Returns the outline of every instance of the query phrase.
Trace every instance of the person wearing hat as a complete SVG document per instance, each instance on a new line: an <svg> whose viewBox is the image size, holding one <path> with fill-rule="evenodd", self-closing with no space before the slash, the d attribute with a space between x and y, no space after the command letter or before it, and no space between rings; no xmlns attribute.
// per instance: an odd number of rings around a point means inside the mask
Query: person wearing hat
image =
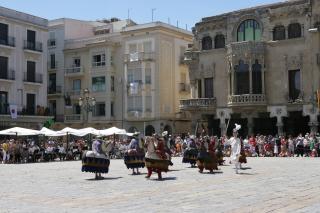
<svg viewBox="0 0 320 213"><path fill-rule="evenodd" d="M128 146L128 155L138 155L138 153L140 150L141 149L139 143L138 137L140 133L139 132L135 132L133 135L129 145ZM132 175L138 175L140 174L139 169L139 167L136 167L136 171L135 173L135 169L133 166L132 170L132 172L133 170ZM144 152L143 155L144 157ZM126 161L125 162L126 164Z"/></svg>
<svg viewBox="0 0 320 213"><path fill-rule="evenodd" d="M240 168L240 163L239 161L241 149L241 143L239 138L238 137L238 130L242 127L239 125L235 124L235 128L233 130L233 138L232 136L229 140L230 145L231 143L231 154L230 158L233 163L235 163L235 169L237 175Z"/></svg>

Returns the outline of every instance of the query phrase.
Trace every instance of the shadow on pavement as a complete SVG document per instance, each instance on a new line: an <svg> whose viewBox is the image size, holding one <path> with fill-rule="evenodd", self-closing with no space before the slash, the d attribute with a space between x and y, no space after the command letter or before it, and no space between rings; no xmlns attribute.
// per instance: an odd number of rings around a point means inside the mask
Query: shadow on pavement
<svg viewBox="0 0 320 213"><path fill-rule="evenodd" d="M211 175L218 174L223 174L223 172L221 171L213 171L213 173L208 172L204 172L201 174L207 174Z"/></svg>
<svg viewBox="0 0 320 213"><path fill-rule="evenodd" d="M171 180L175 180L178 178L174 177L165 177L160 180L156 179L151 179L149 180L156 181L164 181Z"/></svg>
<svg viewBox="0 0 320 213"><path fill-rule="evenodd" d="M257 174L251 173L240 172L237 174L242 175L255 175Z"/></svg>
<svg viewBox="0 0 320 213"><path fill-rule="evenodd" d="M114 180L124 178L122 177L103 177L100 179L91 178L89 179L85 179L88 181L97 181L110 180Z"/></svg>
<svg viewBox="0 0 320 213"><path fill-rule="evenodd" d="M240 170L244 170L253 169L250 167L244 167L240 168Z"/></svg>

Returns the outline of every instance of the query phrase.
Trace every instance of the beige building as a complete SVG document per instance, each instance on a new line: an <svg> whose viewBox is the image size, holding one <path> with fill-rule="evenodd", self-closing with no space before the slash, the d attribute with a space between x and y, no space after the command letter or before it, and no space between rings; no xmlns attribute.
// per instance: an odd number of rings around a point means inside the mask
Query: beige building
<svg viewBox="0 0 320 213"><path fill-rule="evenodd" d="M152 22L154 23L135 25L130 27L126 27L122 32L122 43L124 50L124 90L123 94L124 100L122 104L124 107L124 126L129 132L140 131L146 135L150 135L155 132L161 132L166 130L170 133L175 132L187 132L189 124L184 115L179 108L179 99L190 98L189 86L188 69L183 60L185 51L188 43L192 42L192 36L190 32L183 30L161 22Z"/></svg>
<svg viewBox="0 0 320 213"><path fill-rule="evenodd" d="M38 17L2 7L0 7L0 129L5 129L13 126L17 126L31 128L41 128L45 121L49 119L49 111L47 108L47 55L46 51L47 47L48 31L48 20ZM17 118L13 119L10 114L11 111L19 112Z"/></svg>
<svg viewBox="0 0 320 213"><path fill-rule="evenodd" d="M204 130L212 134L224 134L230 118L228 131L230 135L235 122L243 126L240 132L242 135L253 134L293 134L304 133L317 130L319 124L318 119L319 112L315 104L315 92L319 87L319 71L320 61L319 53L320 1L292 0L285 2L245 9L211 17L204 18L193 28L194 38L193 44L186 52L186 61L189 67L192 95L192 99L180 101L181 109L192 116L193 129Z"/></svg>

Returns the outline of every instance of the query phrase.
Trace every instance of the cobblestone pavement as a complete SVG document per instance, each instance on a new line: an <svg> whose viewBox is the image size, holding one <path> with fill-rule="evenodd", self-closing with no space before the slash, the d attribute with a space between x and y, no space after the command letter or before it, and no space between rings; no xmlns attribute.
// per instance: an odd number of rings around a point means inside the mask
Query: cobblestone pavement
<svg viewBox="0 0 320 213"><path fill-rule="evenodd" d="M233 165L221 166L215 174L199 174L196 168L189 168L189 165L181 163L181 158L173 158L174 165L168 173L163 175L164 181L156 181L156 173L149 181L144 178L145 174L137 176L132 176L131 171L127 170L122 160L111 160L110 173L105 175L105 180L93 180L94 175L89 173L81 173L81 161L10 165L0 165L0 212L103 212L248 212L320 212L320 158L248 158L248 164L244 165L244 169L238 175L234 173ZM141 171L146 172L146 168Z"/></svg>

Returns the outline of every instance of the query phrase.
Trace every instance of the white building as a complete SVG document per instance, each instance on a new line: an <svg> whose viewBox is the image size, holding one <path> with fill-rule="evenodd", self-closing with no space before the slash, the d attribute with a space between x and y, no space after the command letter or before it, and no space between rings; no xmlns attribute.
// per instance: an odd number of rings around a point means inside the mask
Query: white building
<svg viewBox="0 0 320 213"><path fill-rule="evenodd" d="M0 130L12 126L20 126L38 128L48 119L49 111L47 108L47 57L48 21L45 19L9 9L0 6ZM12 119L10 115L10 108L15 109L17 106L18 115L17 119Z"/></svg>

